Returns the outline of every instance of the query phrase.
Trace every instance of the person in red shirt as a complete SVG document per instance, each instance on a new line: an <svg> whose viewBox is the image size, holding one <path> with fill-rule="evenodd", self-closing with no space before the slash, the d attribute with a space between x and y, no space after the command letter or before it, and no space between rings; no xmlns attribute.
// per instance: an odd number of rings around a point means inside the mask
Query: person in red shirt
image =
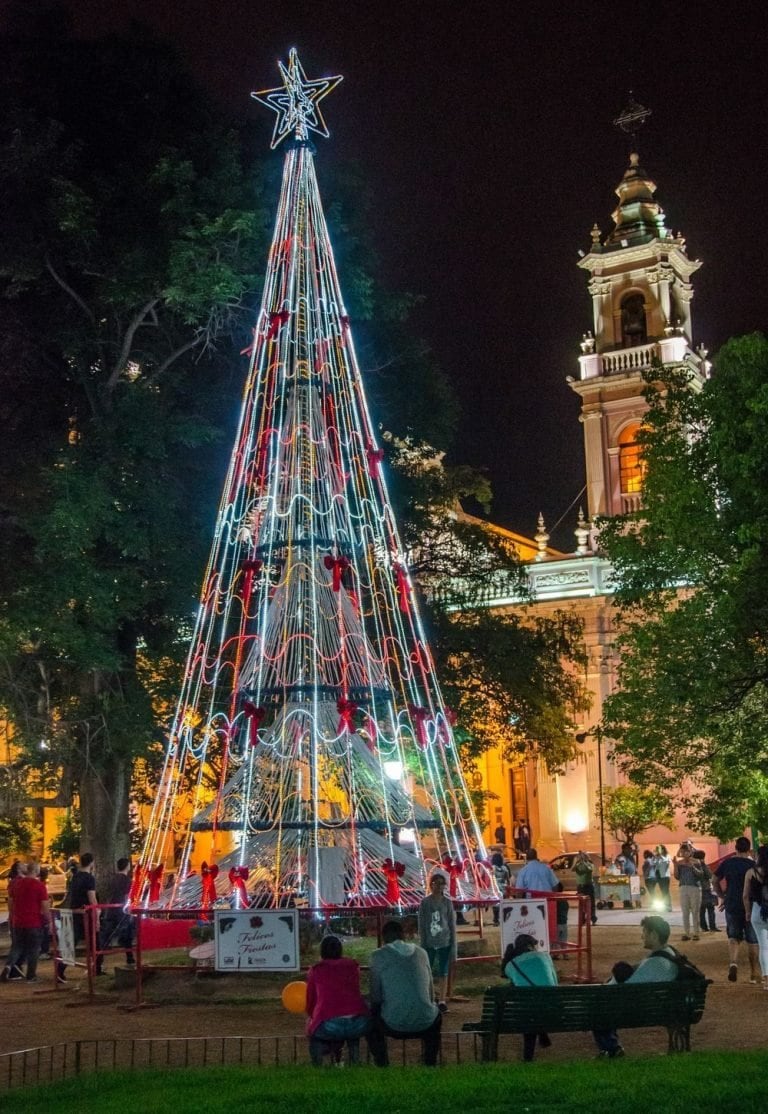
<svg viewBox="0 0 768 1114"><path fill-rule="evenodd" d="M7 981L11 977L17 977L20 963L26 963L26 981L31 982L37 981L36 971L42 938L42 921L50 917L50 903L46 886L39 879L40 869L38 863L29 863L25 877L20 875L14 882L12 911L13 919L13 944L4 969L0 974L0 981Z"/></svg>
<svg viewBox="0 0 768 1114"><path fill-rule="evenodd" d="M342 957L342 942L337 936L329 935L322 939L320 951L321 961L308 969L306 1010L309 1015L307 1030L311 1060L315 1066L321 1066L324 1052L339 1053L341 1046L346 1040L350 1065L359 1062L359 1040L369 1029L369 1010L360 992L359 965L355 960Z"/></svg>

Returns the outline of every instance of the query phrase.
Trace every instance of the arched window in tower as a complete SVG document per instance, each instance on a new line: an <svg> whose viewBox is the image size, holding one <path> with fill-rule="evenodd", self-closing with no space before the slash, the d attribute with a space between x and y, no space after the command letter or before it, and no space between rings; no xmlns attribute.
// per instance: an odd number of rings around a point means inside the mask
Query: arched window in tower
<svg viewBox="0 0 768 1114"><path fill-rule="evenodd" d="M619 456L620 489L622 495L638 494L642 491L645 470L641 447L638 443L638 435L641 427L639 422L626 427L620 434L618 440Z"/></svg>
<svg viewBox="0 0 768 1114"><path fill-rule="evenodd" d="M641 292L628 293L622 300L621 308L622 343L624 347L631 347L646 343L647 339L647 328L644 298Z"/></svg>

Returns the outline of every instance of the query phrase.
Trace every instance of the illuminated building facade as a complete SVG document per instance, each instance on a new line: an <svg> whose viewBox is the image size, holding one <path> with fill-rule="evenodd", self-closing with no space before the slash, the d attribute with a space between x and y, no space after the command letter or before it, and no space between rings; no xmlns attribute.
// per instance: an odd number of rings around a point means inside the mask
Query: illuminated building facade
<svg viewBox="0 0 768 1114"><path fill-rule="evenodd" d="M577 376L568 376L568 383L581 399L580 419L584 430L587 517L579 513L573 554L559 554L548 547L549 539L541 517L535 541L517 549L527 566L535 613L546 615L558 610L572 611L582 620L588 659L586 682L593 701L581 729L585 734L582 756L561 775L551 776L541 762L511 765L496 751L483 756L482 785L492 794L487 811L487 841L502 824L510 844L514 823L524 817L532 826L535 843L545 856L582 847L597 852L601 846L597 806L600 775L606 788L619 784L620 776L608 757L611 740L598 741L594 726L601 721L603 704L618 684L611 564L600 553L596 531L589 525L599 517L634 511L641 506L643 466L637 438L646 408L643 376L655 360L690 372L693 390L702 385L709 371L705 350L694 351L691 306L693 291L690 279L701 263L688 258L683 237L666 229L664 213L655 198L656 185L641 167L635 152L616 191L619 201L612 215L613 228L605 237L595 224L590 247L577 264L588 274L588 289L592 302L592 328L582 337ZM643 833L641 842L675 844L690 832L681 825L676 831L656 827ZM519 606L514 599L488 599L489 606L516 610ZM616 841L606 832L608 855L616 851ZM537 551L530 562L531 546Z"/></svg>

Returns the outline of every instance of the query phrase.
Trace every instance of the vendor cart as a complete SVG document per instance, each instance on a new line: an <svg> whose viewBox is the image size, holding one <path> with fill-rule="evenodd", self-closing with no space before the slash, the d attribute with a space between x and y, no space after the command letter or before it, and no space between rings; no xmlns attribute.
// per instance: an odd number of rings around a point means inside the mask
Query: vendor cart
<svg viewBox="0 0 768 1114"><path fill-rule="evenodd" d="M641 907L641 888L639 875L602 875L595 879L596 908L601 909Z"/></svg>

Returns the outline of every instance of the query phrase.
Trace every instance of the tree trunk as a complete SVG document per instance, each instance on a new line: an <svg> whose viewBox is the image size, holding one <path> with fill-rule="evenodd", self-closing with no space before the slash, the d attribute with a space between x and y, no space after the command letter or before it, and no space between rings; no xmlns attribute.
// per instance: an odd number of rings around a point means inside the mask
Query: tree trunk
<svg viewBox="0 0 768 1114"><path fill-rule="evenodd" d="M118 759L106 770L99 771L92 767L80 777L81 852L91 852L95 859L94 869L97 881L97 888L105 883L114 871L117 859L130 854L129 813L128 809L130 781L129 768L124 761Z"/></svg>

